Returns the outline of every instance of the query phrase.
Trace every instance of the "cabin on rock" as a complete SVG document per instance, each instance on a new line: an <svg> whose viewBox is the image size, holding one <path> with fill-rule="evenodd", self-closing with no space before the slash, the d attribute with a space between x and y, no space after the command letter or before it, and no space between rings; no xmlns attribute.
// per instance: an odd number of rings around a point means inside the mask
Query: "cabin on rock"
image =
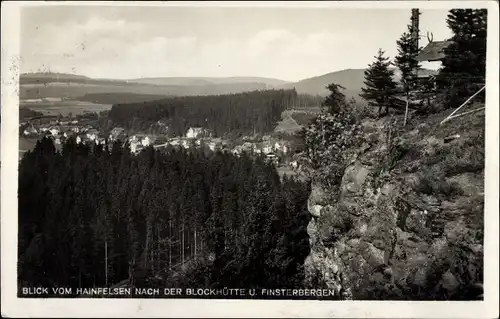
<svg viewBox="0 0 500 319"><path fill-rule="evenodd" d="M442 62L446 55L445 56L444 50L453 42L448 40L440 41L434 41L430 40L426 47L421 50L417 57L417 61L420 63L422 70L419 70L418 75L419 78L427 78L433 75L438 72L428 72L434 70L438 70L442 66Z"/></svg>

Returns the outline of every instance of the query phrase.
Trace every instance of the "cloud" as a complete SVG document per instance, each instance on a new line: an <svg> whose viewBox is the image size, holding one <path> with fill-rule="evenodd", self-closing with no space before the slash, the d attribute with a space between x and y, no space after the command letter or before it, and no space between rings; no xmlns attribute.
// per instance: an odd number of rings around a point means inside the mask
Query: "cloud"
<svg viewBox="0 0 500 319"><path fill-rule="evenodd" d="M122 20L108 20L101 18L92 18L82 24L71 25L69 21L64 27L46 26L30 44L30 50L24 50L23 55L28 61L23 69L42 64L47 65L52 71L63 72L71 69L83 74L95 77L107 77L130 78L148 76L184 76L215 75L224 76L242 75L275 76L280 73L284 79L297 79L323 72L325 66L349 62L349 56L342 57L341 52L348 51L353 45L352 40L340 33L316 32L299 35L283 29L272 29L259 31L248 37L220 37L207 41L202 41L194 36L185 36L173 37L157 36L143 25L138 23L126 23Z"/></svg>
<svg viewBox="0 0 500 319"><path fill-rule="evenodd" d="M205 24L201 14L192 16L188 23L185 18L173 16L166 23L163 16L149 19L139 16L133 20L117 14L99 15L94 12L85 19L62 19L58 23L47 18L42 22L24 23L21 53L23 60L21 66L22 72L37 71L43 65L45 69L60 72L74 72L94 77L123 78L171 76L239 76L246 75L275 77L287 80L296 80L348 68L362 68L371 63L379 48L383 48L391 58L396 54L396 41L408 22L407 12L395 23L364 26L359 21L330 17L332 13L320 11L324 20L333 22L315 24L314 19L299 29L294 21L280 22L273 26L258 27L248 24L231 24L222 18L215 24ZM429 13L428 19L440 17ZM199 20L199 24L189 25Z"/></svg>

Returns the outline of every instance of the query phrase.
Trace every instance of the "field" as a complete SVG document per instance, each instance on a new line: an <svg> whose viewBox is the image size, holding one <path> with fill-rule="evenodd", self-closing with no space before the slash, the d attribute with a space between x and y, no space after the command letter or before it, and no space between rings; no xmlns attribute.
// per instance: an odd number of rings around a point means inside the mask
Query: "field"
<svg viewBox="0 0 500 319"><path fill-rule="evenodd" d="M302 127L306 125L315 117L321 112L321 107L309 107L305 108L299 108L289 109L282 112L281 119L277 124L274 131L287 134L292 134L296 133L301 130Z"/></svg>
<svg viewBox="0 0 500 319"><path fill-rule="evenodd" d="M70 100L65 100L67 101L55 102L26 103L20 102L20 107L25 107L31 109L35 111L41 112L46 115L60 115L67 116L70 112L73 116L89 112L99 112L111 109L112 105L110 104L98 104L89 102Z"/></svg>

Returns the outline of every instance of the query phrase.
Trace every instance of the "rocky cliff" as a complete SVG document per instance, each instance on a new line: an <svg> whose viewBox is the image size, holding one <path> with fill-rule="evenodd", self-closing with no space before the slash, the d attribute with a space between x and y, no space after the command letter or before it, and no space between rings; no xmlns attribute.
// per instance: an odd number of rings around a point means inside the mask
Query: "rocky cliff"
<svg viewBox="0 0 500 319"><path fill-rule="evenodd" d="M476 299L481 296L483 264L484 150L485 127L484 113L467 115L439 125L450 111L430 116L412 118L409 124L403 127L401 117L364 120L361 125L363 142L353 150L353 155L346 166L338 189L326 188L313 173L308 208L312 216L308 227L311 251L305 262L307 281L309 285L336 289L340 299L409 299L414 300L437 299Z"/></svg>

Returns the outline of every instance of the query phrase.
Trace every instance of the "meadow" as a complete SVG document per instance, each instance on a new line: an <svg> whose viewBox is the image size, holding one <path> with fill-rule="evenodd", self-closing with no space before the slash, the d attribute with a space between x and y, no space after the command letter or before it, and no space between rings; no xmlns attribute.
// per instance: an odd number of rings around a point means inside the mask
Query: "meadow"
<svg viewBox="0 0 500 319"><path fill-rule="evenodd" d="M28 103L21 101L20 103L20 107L25 107L31 109L35 111L41 112L46 115L58 115L67 116L71 113L73 116L81 114L88 112L99 112L111 109L112 105L110 104L99 104L85 101L69 100L58 102L46 102Z"/></svg>

